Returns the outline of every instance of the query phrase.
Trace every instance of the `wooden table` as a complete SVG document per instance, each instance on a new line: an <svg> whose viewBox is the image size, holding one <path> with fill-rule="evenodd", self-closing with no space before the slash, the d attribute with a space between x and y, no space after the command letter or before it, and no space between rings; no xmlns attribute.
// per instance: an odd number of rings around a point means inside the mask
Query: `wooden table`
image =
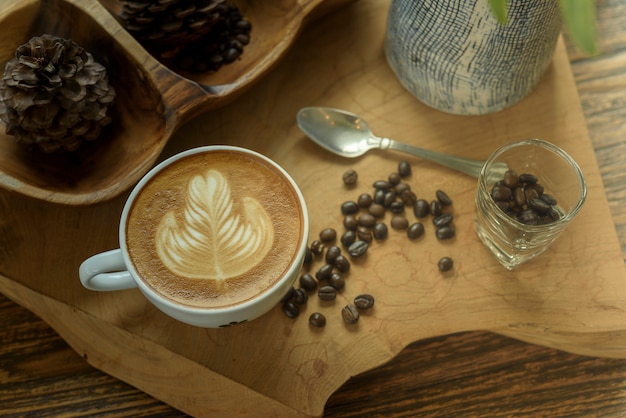
<svg viewBox="0 0 626 418"><path fill-rule="evenodd" d="M485 416L536 415L562 416L583 415L623 416L626 408L623 392L626 387L626 361L582 356L524 343L488 332L469 332L428 339L411 344L387 364L353 377L328 400L324 416L404 415L415 416ZM17 415L88 415L99 414L139 416L159 413L174 417L181 413L122 382L92 368L42 321L28 311L2 297L0 303L2 311L0 373L0 412ZM591 60L581 58L573 49L569 50L573 69L622 250L626 254L626 218L623 165L626 161L626 128L623 122L626 111L624 66L626 59L619 51L626 38L626 1L599 1L598 12L603 57Z"/></svg>

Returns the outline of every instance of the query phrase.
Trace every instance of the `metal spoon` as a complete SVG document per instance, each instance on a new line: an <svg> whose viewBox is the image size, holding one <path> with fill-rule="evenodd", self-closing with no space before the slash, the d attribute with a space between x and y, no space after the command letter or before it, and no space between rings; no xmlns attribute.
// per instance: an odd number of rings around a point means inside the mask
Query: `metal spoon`
<svg viewBox="0 0 626 418"><path fill-rule="evenodd" d="M474 177L478 177L485 162L441 153L401 143L388 138L381 138L374 135L364 120L354 114L342 110L324 107L307 107L301 109L297 115L298 127L315 142L327 150L344 157L353 158L360 156L372 149L390 149L408 153L424 158Z"/></svg>

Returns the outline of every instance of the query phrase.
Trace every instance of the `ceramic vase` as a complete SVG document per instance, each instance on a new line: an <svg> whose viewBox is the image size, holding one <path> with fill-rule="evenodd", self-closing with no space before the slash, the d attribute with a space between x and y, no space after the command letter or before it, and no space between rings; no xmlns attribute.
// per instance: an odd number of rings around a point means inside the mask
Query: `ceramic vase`
<svg viewBox="0 0 626 418"><path fill-rule="evenodd" d="M389 10L385 43L385 52L389 65L403 86L422 102L439 110L455 114L478 115L496 112L514 105L532 92L551 63L561 28L558 0L508 0L508 23L500 24L492 13L487 0L392 0Z"/></svg>

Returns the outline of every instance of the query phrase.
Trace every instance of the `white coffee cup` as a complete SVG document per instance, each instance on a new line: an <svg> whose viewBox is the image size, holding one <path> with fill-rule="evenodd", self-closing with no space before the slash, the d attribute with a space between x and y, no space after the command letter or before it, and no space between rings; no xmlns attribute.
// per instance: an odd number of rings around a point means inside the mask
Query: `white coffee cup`
<svg viewBox="0 0 626 418"><path fill-rule="evenodd" d="M125 203L119 225L119 248L94 255L81 264L79 273L82 286L95 291L113 291L138 288L152 304L171 317L191 325L210 328L227 326L255 319L272 309L290 289L300 272L305 257L309 227L309 219L304 198L296 183L286 171L270 159L254 151L237 147L221 145L194 148L173 156L157 165L140 180Z"/></svg>

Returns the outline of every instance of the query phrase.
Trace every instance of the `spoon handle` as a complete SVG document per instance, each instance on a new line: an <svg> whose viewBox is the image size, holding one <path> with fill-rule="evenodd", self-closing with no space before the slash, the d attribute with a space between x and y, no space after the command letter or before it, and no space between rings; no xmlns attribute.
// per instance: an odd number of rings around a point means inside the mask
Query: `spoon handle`
<svg viewBox="0 0 626 418"><path fill-rule="evenodd" d="M380 145L380 149L390 149L399 151L418 156L471 176L477 179L484 164L484 161L465 158L441 153L425 149L402 143L396 141L388 138L381 138Z"/></svg>

